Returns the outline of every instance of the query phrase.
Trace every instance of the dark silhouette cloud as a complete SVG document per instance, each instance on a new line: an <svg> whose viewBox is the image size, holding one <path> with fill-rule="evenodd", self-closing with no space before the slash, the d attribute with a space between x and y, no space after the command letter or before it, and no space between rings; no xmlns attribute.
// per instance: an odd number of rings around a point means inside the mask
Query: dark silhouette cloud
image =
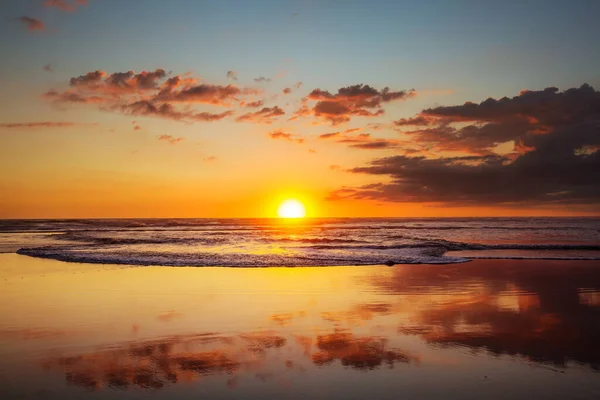
<svg viewBox="0 0 600 400"><path fill-rule="evenodd" d="M362 173L389 178L385 183L378 183L331 193L330 198L357 198L401 202L433 202L451 205L521 205L544 204L552 205L581 204L597 207L600 201L600 175L594 172L600 168L600 94L588 85L560 92L554 88L537 91L525 91L510 99L489 99L479 104L467 103L461 106L440 107L424 110L421 115L440 119L437 125L423 130L407 132L411 143L439 151L453 151L473 154L461 156L411 156L401 155L373 160L369 165L350 169L354 173ZM507 154L496 154L493 147L506 142L513 143L514 150ZM476 124L454 127L453 123L464 124L476 120Z"/></svg>
<svg viewBox="0 0 600 400"><path fill-rule="evenodd" d="M25 26L27 30L31 32L42 31L46 30L46 28L45 24L41 20L31 17L26 16L22 16L17 19L17 20L21 22Z"/></svg>

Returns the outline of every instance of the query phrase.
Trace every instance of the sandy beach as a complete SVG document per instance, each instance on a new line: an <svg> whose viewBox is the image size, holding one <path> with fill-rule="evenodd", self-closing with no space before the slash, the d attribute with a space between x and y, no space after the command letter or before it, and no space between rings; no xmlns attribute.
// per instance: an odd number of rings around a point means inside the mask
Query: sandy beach
<svg viewBox="0 0 600 400"><path fill-rule="evenodd" d="M396 398L400 395L410 398L570 398L576 389L579 398L596 398L600 393L599 366L600 274L598 261L478 260L465 264L283 268L242 268L140 267L67 263L12 254L0 254L0 397L25 399L118 398L197 398Z"/></svg>

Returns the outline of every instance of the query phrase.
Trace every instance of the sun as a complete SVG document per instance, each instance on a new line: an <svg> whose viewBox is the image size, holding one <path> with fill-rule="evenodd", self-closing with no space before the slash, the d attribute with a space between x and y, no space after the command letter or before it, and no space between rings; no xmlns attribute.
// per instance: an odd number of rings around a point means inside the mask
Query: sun
<svg viewBox="0 0 600 400"><path fill-rule="evenodd" d="M278 208L277 213L280 218L301 218L305 217L306 213L305 207L302 203L295 199L289 199L284 201L280 204Z"/></svg>

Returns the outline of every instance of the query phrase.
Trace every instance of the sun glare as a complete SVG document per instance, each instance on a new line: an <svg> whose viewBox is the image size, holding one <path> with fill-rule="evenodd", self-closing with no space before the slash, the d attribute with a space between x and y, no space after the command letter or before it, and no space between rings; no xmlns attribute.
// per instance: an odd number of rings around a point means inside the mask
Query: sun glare
<svg viewBox="0 0 600 400"><path fill-rule="evenodd" d="M278 208L277 213L280 218L301 218L305 217L306 213L305 208L303 204L297 200L293 199L289 199L284 201L280 204Z"/></svg>

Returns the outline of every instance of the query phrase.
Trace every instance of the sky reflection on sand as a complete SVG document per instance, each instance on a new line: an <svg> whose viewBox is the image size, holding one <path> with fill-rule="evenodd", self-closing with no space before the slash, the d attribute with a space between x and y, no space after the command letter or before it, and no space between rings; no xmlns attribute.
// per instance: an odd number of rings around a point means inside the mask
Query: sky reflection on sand
<svg viewBox="0 0 600 400"><path fill-rule="evenodd" d="M465 264L428 266L236 269L210 268L122 268L66 264L9 254L0 259L4 278L0 282L0 363L1 391L9 398L65 398L92 393L99 398L120 398L126 390L151 390L180 398L193 398L203 394L211 397L264 396L299 398L396 398L401 394L425 398L490 396L510 398L523 397L532 389L542 397L561 398L576 391L583 398L592 398L599 393L600 338L600 264L592 262L481 260ZM17 274L29 266L32 271L42 270L40 262L52 264L49 273Z"/></svg>

